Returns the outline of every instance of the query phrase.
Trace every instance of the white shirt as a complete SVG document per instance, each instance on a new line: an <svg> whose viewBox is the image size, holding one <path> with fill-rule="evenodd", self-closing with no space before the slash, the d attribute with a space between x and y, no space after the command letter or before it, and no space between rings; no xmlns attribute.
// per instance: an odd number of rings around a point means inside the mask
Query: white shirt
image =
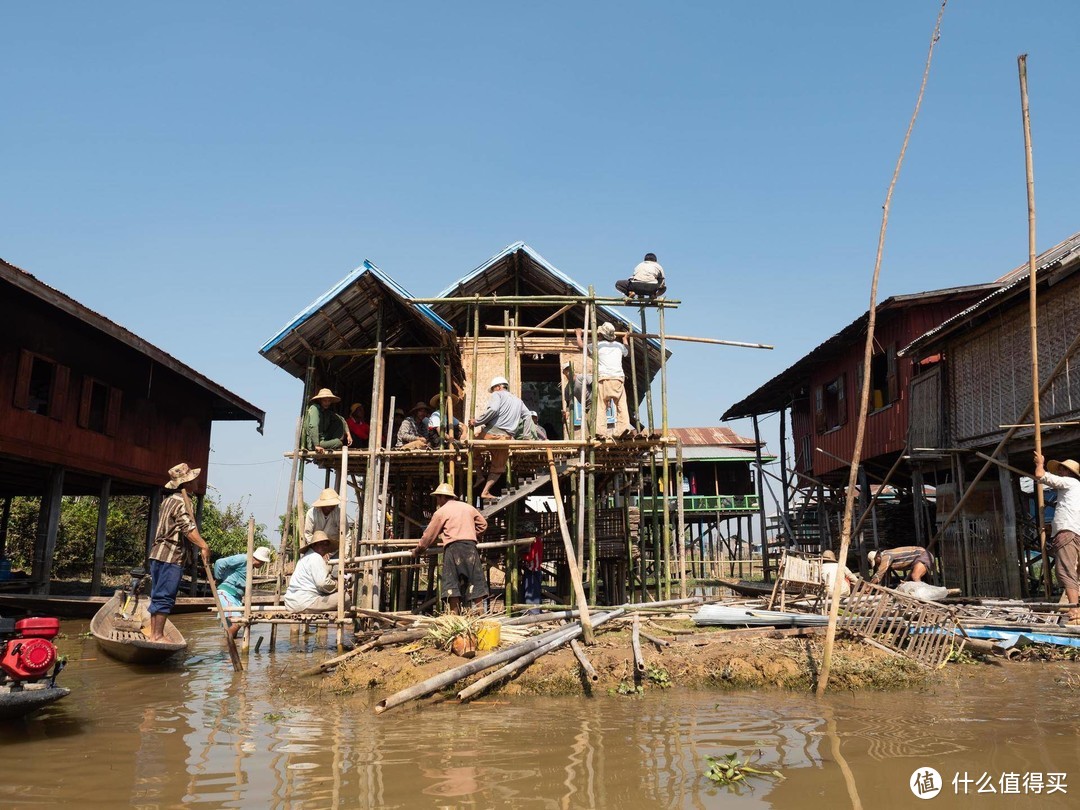
<svg viewBox="0 0 1080 810"><path fill-rule="evenodd" d="M307 551L296 565L284 597L284 605L289 612L301 612L317 599L336 591L336 581L330 577L331 569L323 556L313 551Z"/></svg>
<svg viewBox="0 0 1080 810"><path fill-rule="evenodd" d="M315 531L324 531L330 539L337 541L339 537L340 515L338 508L333 509L325 515L320 507L311 507L308 511L305 518L304 535L305 543L311 543ZM347 517L346 527L347 535L351 537L354 531L354 521Z"/></svg>
<svg viewBox="0 0 1080 810"><path fill-rule="evenodd" d="M838 573L839 562L822 562L822 578L826 586L827 595L832 595L835 581ZM843 581L841 585L841 596L845 596L850 594L850 585L847 580L851 572L845 566L843 570Z"/></svg>
<svg viewBox="0 0 1080 810"><path fill-rule="evenodd" d="M597 344L597 367L599 380L610 379L624 379L622 359L629 354L627 346L621 342L599 340ZM591 356L592 350L592 345L587 343L587 350Z"/></svg>
<svg viewBox="0 0 1080 810"><path fill-rule="evenodd" d="M1040 480L1045 485L1055 490L1057 494L1052 525L1052 536L1063 530L1068 530L1080 535L1080 479L1069 476L1059 476L1046 472Z"/></svg>
<svg viewBox="0 0 1080 810"><path fill-rule="evenodd" d="M636 266L633 271L632 280L641 282L652 283L662 283L664 280L664 272L662 267L659 263L652 261L643 261Z"/></svg>

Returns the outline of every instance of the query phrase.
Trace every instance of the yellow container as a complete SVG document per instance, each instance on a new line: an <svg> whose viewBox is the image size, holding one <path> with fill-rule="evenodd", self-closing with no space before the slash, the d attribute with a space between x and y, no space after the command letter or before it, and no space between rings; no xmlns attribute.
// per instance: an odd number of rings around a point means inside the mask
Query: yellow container
<svg viewBox="0 0 1080 810"><path fill-rule="evenodd" d="M481 651L488 651L497 648L500 642L501 636L501 626L498 622L492 621L482 621L477 626L477 648Z"/></svg>

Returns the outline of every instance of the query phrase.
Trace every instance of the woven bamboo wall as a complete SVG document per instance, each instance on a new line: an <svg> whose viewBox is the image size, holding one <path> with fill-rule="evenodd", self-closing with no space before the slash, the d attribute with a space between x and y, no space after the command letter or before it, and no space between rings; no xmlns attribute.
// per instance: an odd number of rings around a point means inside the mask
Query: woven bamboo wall
<svg viewBox="0 0 1080 810"><path fill-rule="evenodd" d="M960 447L990 443L1005 432L999 425L1016 423L1031 397L1032 387L1027 306L1017 304L993 321L947 344L949 399L949 428L953 443ZM1080 275L1073 275L1040 295L1038 317L1039 357L1040 374L1046 375L1054 367L1075 335L1080 308ZM1041 400L1041 416L1044 421L1070 421L1080 416L1080 373L1074 374L1076 367L1070 362ZM1030 429L1018 431L1018 438L1030 434Z"/></svg>
<svg viewBox="0 0 1080 810"><path fill-rule="evenodd" d="M968 596L1004 596L1009 592L1006 574L1005 540L1000 513L1000 487L996 484L980 483L969 498L964 513L967 524L967 554L963 548L965 541L962 522L954 521L942 536L939 548L945 587L964 589ZM937 489L937 519L940 523L956 504L955 487L951 485L940 485ZM964 560L966 556L970 586L964 576Z"/></svg>
<svg viewBox="0 0 1080 810"><path fill-rule="evenodd" d="M911 380L911 400L909 430L909 447L914 448L938 448L946 446L946 439L944 427L944 413L941 384L942 378L942 365L938 364Z"/></svg>

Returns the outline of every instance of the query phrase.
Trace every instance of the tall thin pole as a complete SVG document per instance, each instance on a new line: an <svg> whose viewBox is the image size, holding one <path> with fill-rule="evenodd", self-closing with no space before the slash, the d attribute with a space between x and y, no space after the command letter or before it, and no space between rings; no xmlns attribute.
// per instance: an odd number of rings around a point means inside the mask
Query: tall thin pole
<svg viewBox="0 0 1080 810"><path fill-rule="evenodd" d="M769 547L765 511L764 486L764 473L762 461L762 443L760 437L758 414L753 414L752 421L754 432L755 448L756 478L758 502L759 527L761 535L761 553L763 578L767 583L771 578L771 571L769 561Z"/></svg>
<svg viewBox="0 0 1080 810"><path fill-rule="evenodd" d="M590 318L588 339L594 361L593 384L592 382L594 419L590 421L590 433L589 462L586 485L586 501L589 556L589 605L595 605L597 601L597 584L598 580L596 520L595 451L593 443L600 428L599 424L600 414L603 414L604 426L606 431L606 404L599 395L599 371L597 325L597 307L593 303L590 307ZM590 298L596 294L591 284L589 288Z"/></svg>
<svg viewBox="0 0 1080 810"><path fill-rule="evenodd" d="M246 653L249 649L250 639L250 624L251 614L253 577L254 573L252 565L255 533L255 518L250 516L248 525L247 538L247 556L245 564L245 584L243 613L244 621L244 636L241 649Z"/></svg>
<svg viewBox="0 0 1080 810"><path fill-rule="evenodd" d="M857 473L862 451L869 398L870 370L876 321L876 297L891 202L906 151L921 105L928 79L934 48L939 39L941 23L947 0L942 1L930 43L919 93L901 148L885 199L871 287L866 338L863 361L863 382L860 394L859 416L845 497L845 507L841 532L841 542L838 558L842 565L846 560L850 543ZM831 666L843 577L837 577L831 595L828 624L816 694L822 697L827 687Z"/></svg>
<svg viewBox="0 0 1080 810"><path fill-rule="evenodd" d="M467 423L471 425L476 415L478 360L479 324L479 306L475 305L473 309L473 326L471 384L471 393L469 399L469 411ZM474 435L470 426L467 463L466 498L468 503L473 504L474 472L474 449L471 441Z"/></svg>
<svg viewBox="0 0 1080 810"><path fill-rule="evenodd" d="M1036 232L1036 222L1032 149L1026 63L1027 55L1023 54L1018 57L1018 65L1024 137L1028 220L1029 276L1029 319L1033 398L1033 412L1035 454L1042 456L1042 450L1038 354L1037 311ZM1037 523L1045 591L1049 598L1051 585L1049 567L1046 562L1046 535L1044 523L1044 494L1041 481L1035 480L1035 489L1037 508Z"/></svg>

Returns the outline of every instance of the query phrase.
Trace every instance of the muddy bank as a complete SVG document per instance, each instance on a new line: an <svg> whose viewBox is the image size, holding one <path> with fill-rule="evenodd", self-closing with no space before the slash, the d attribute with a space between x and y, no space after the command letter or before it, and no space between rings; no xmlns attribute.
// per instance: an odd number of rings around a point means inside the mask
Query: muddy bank
<svg viewBox="0 0 1080 810"><path fill-rule="evenodd" d="M670 646L661 647L642 641L646 671L640 674L635 670L629 630L603 633L586 653L600 678L593 684L583 676L572 651L566 646L539 659L517 677L494 690L503 695L530 694L553 696L600 694L633 695L657 689L682 688L699 690L754 689L810 690L815 684L821 659L823 635L769 638L724 638L724 631L669 638ZM321 679L322 688L341 693L367 692L378 699L463 663L462 659L428 646L415 645L363 653ZM836 691L901 689L922 686L936 675L913 663L855 642L837 639L829 688ZM459 682L447 692L455 692L486 673Z"/></svg>

